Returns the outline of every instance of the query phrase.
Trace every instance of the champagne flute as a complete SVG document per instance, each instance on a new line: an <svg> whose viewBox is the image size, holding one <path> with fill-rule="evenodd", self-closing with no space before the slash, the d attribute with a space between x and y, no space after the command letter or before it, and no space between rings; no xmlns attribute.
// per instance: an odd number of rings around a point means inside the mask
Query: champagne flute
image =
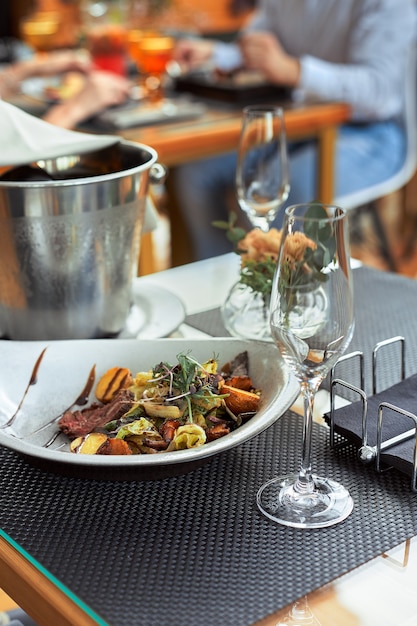
<svg viewBox="0 0 417 626"><path fill-rule="evenodd" d="M278 622L275 626L301 626L321 626L320 622L313 614L308 604L307 596L304 596L295 602L292 606L286 618Z"/></svg>
<svg viewBox="0 0 417 626"><path fill-rule="evenodd" d="M348 221L346 212L335 206L313 203L305 205L294 205L286 209L281 248L271 294L270 323L272 336L282 356L299 381L304 399L304 423L301 462L299 472L273 478L261 487L257 495L257 503L261 511L269 518L284 525L301 528L327 527L345 519L352 512L353 502L348 491L341 485L329 477L319 477L313 474L311 466L312 426L314 400L316 392L323 379L349 344L354 328L353 295L348 238Z"/></svg>
<svg viewBox="0 0 417 626"><path fill-rule="evenodd" d="M236 175L236 189L238 202L241 208L247 215L253 226L267 232L281 207L288 198L290 188L286 134L283 109L277 106L261 105L251 105L243 109L243 118L238 147Z"/></svg>

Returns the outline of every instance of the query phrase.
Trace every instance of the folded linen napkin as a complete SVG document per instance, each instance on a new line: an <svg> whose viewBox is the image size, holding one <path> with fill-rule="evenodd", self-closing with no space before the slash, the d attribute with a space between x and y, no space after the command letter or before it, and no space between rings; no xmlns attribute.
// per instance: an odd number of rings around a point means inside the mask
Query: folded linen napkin
<svg viewBox="0 0 417 626"><path fill-rule="evenodd" d="M387 403L413 414L417 414L417 375L414 375L381 392L367 398L367 442L369 446L376 446L377 438L378 410L381 403ZM359 447L362 445L362 422L363 404L361 400L335 410L334 415L334 421L335 431ZM415 438L414 437L387 449L381 453L381 462L394 467L406 474L412 476ZM384 409L382 423L382 443L415 427L414 421L410 418L390 409ZM330 413L326 413L325 420L330 423Z"/></svg>
<svg viewBox="0 0 417 626"><path fill-rule="evenodd" d="M28 113L9 103L0 100L0 135L3 148L0 152L0 166L19 165L43 159L51 159L70 154L97 150L114 144L120 141L120 137L108 135L95 135L64 129L51 124Z"/></svg>
<svg viewBox="0 0 417 626"><path fill-rule="evenodd" d="M31 163L43 159L51 159L76 153L83 153L103 149L119 142L121 138L114 135L96 134L90 134L64 129L51 124L30 114L7 102L0 100L0 135L1 139L0 166L16 166ZM156 212L152 199L148 196L146 202L146 211L143 232L148 232L156 228L157 222Z"/></svg>

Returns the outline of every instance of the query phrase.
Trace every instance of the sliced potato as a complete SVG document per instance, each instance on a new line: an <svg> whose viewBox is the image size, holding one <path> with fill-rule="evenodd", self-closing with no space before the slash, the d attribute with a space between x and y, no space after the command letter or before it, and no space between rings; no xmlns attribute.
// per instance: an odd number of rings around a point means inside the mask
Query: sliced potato
<svg viewBox="0 0 417 626"><path fill-rule="evenodd" d="M147 388L149 392L150 381L152 380L152 371L150 370L146 372L139 372L134 376L130 390L134 393L136 401L143 397L143 394Z"/></svg>
<svg viewBox="0 0 417 626"><path fill-rule="evenodd" d="M107 441L108 437L105 433L99 433L93 432L83 437L79 437L75 439L71 442L70 447L71 451L80 454L96 454L100 447Z"/></svg>
<svg viewBox="0 0 417 626"><path fill-rule="evenodd" d="M181 417L181 413L179 407L175 405L168 405L160 404L152 402L143 402L142 405L148 417L160 418L165 419L178 419Z"/></svg>
<svg viewBox="0 0 417 626"><path fill-rule="evenodd" d="M103 403L109 403L120 390L129 387L133 381L130 369L118 367L113 367L108 370L100 379L98 382L95 393L98 400Z"/></svg>
<svg viewBox="0 0 417 626"><path fill-rule="evenodd" d="M76 453L81 444L82 444L84 437L78 437L74 439L73 439L70 444L70 451L74 453Z"/></svg>
<svg viewBox="0 0 417 626"><path fill-rule="evenodd" d="M226 384L229 386L247 391L250 391L253 387L252 378L249 376L238 375L240 376L234 376L228 379Z"/></svg>
<svg viewBox="0 0 417 626"><path fill-rule="evenodd" d="M221 392L223 394L229 394L224 399L226 406L236 415L245 412L255 412L259 409L260 397L256 393L250 392L227 385L223 385Z"/></svg>

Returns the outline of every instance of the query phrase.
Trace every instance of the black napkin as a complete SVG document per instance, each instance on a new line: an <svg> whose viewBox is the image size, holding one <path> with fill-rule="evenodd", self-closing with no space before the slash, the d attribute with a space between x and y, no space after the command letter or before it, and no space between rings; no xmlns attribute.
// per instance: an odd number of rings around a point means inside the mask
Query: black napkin
<svg viewBox="0 0 417 626"><path fill-rule="evenodd" d="M417 414L417 375L414 375L379 393L367 398L367 424L368 446L375 446L377 442L377 432L378 410L381 403L385 402L413 414ZM362 424L363 402L359 400L334 411L334 422L335 432L340 434L359 447L362 445ZM381 463L395 467L402 472L411 476L413 471L413 462L415 442L414 437L381 452ZM415 424L412 419L386 407L383 412L382 429L382 442L414 428ZM328 424L330 421L330 412L324 416Z"/></svg>

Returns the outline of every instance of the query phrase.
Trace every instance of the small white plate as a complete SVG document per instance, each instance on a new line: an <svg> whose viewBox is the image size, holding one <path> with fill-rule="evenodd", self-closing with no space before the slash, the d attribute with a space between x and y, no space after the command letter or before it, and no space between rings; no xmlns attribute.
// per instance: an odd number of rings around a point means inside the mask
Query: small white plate
<svg viewBox="0 0 417 626"><path fill-rule="evenodd" d="M185 309L183 303L175 294L156 285L144 284L139 283L133 285L133 302L131 311L126 322L124 330L118 336L118 338L127 338L148 339L161 338L166 337L176 330L184 320L185 316Z"/></svg>

